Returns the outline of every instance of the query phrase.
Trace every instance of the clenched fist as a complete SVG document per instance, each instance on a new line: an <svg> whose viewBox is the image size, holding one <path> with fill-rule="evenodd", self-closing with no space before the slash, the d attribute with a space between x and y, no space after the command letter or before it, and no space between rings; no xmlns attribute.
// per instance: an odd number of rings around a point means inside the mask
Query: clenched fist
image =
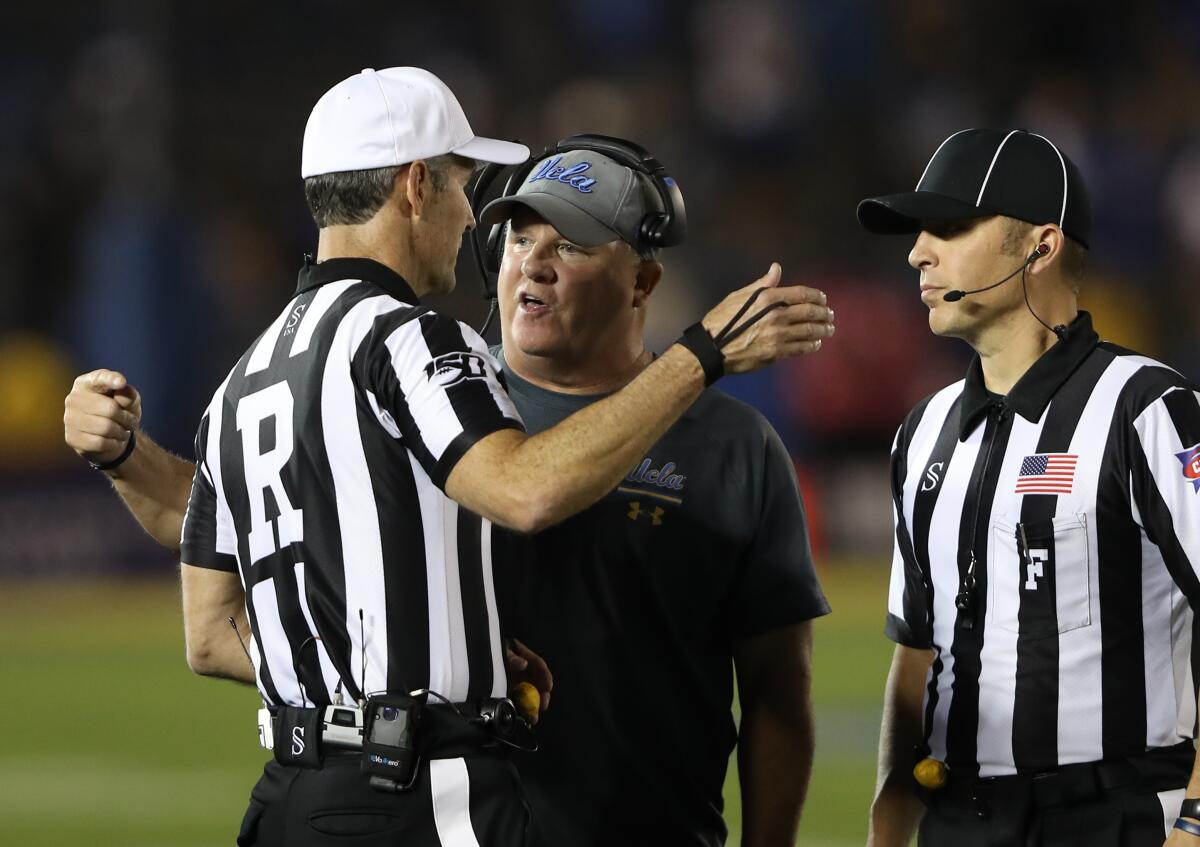
<svg viewBox="0 0 1200 847"><path fill-rule="evenodd" d="M77 377L70 392L65 398L64 437L67 444L84 459L97 464L105 464L118 458L124 450L132 433L139 427L142 413L140 396L121 373L105 369L98 369Z"/></svg>

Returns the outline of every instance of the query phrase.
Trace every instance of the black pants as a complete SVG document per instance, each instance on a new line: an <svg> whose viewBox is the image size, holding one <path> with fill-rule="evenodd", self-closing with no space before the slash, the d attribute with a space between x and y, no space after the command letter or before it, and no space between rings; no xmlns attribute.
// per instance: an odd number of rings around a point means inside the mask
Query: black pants
<svg viewBox="0 0 1200 847"><path fill-rule="evenodd" d="M1162 847L1165 837L1164 811L1155 792L1134 785L1110 791L1086 802L1041 809L1011 806L984 819L964 809L930 807L921 823L918 840L919 847Z"/></svg>
<svg viewBox="0 0 1200 847"><path fill-rule="evenodd" d="M1161 847L1166 837L1167 815L1158 792L1177 791L1173 803L1178 806L1191 769L1194 752L1189 744L1161 751L1105 770L1105 775L1121 774L1126 767L1129 777L1109 781L1084 773L1060 787L1051 779L1003 777L928 793L918 839L919 847ZM1168 816L1173 824L1176 810L1171 809Z"/></svg>
<svg viewBox="0 0 1200 847"><path fill-rule="evenodd" d="M241 847L380 847L398 845L422 847L525 847L529 812L516 770L503 756L491 754L422 762L415 785L408 793L390 794L373 790L359 768L360 754L340 753L327 757L323 767L314 769L286 766L270 760L255 788L236 843Z"/></svg>

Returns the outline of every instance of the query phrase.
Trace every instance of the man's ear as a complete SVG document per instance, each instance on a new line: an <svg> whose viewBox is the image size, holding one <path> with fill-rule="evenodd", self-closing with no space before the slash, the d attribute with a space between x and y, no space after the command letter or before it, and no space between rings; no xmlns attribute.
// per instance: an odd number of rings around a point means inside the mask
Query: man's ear
<svg viewBox="0 0 1200 847"><path fill-rule="evenodd" d="M633 308L643 308L661 279L663 272L663 267L660 262L652 260L644 260L639 263L635 281L633 304Z"/></svg>
<svg viewBox="0 0 1200 847"><path fill-rule="evenodd" d="M1031 254L1039 245L1045 244L1048 249L1046 253L1030 264L1028 272L1033 275L1046 272L1053 268L1060 268L1059 263L1062 257L1062 251L1066 244L1065 236L1061 229L1055 224L1046 224L1033 228L1033 234L1036 238L1036 242L1030 250Z"/></svg>
<svg viewBox="0 0 1200 847"><path fill-rule="evenodd" d="M430 172L425 160L417 160L408 165L405 174L405 194L410 216L419 218L423 213L432 189L432 182Z"/></svg>
<svg viewBox="0 0 1200 847"><path fill-rule="evenodd" d="M395 206L403 217L412 217L412 205L409 195L409 174L411 169L408 164L398 169L393 178L392 191L385 205Z"/></svg>

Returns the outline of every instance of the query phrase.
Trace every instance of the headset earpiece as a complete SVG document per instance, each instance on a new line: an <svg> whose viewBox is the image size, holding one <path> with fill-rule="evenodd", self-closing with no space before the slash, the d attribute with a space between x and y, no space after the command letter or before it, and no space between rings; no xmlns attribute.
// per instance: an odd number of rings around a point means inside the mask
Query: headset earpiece
<svg viewBox="0 0 1200 847"><path fill-rule="evenodd" d="M648 214L641 225L639 236L647 247L668 247L680 244L686 237L687 228L686 211L682 195L675 180L668 176L662 175L653 180L668 213L656 213Z"/></svg>
<svg viewBox="0 0 1200 847"><path fill-rule="evenodd" d="M1043 256L1047 255L1050 251L1050 246L1043 242L1039 244L1027 260L1031 262Z"/></svg>
<svg viewBox="0 0 1200 847"><path fill-rule="evenodd" d="M662 246L662 236L667 224L666 216L660 213L652 213L645 216L640 224L638 238L643 246L656 248Z"/></svg>
<svg viewBox="0 0 1200 847"><path fill-rule="evenodd" d="M494 299L496 295L496 285L492 275L499 272L504 246L504 224L498 224L491 227L481 249L480 236L473 232L470 237L471 246L482 275L485 299ZM473 214L477 216L484 205L485 196L491 184L507 166L493 163L486 166L475 180L470 198ZM506 181L500 196L508 196L516 192L521 182L532 168L537 159L533 158L516 167Z"/></svg>
<svg viewBox="0 0 1200 847"><path fill-rule="evenodd" d="M485 251L485 266L487 271L491 273L498 273L502 259L504 234L504 224L495 224L490 229L487 237Z"/></svg>

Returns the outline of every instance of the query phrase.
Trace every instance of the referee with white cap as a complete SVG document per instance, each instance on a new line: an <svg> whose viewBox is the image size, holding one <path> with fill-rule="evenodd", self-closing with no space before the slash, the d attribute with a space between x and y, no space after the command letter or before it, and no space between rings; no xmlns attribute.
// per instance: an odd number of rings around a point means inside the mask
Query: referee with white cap
<svg viewBox="0 0 1200 847"><path fill-rule="evenodd" d="M294 296L218 387L198 429L195 476L181 534L183 598L189 662L198 672L256 683L266 705L259 732L275 753L252 795L238 844L303 845L353 838L355 844L524 844L527 810L518 780L499 745L524 743L507 689L491 564L490 522L528 532L552 525L604 496L714 379L817 349L829 331L821 293L801 287L777 288L780 269L731 295L622 390L533 437L526 435L484 342L468 328L421 305L421 296L451 290L462 233L475 225L464 190L475 161L516 163L528 157L525 146L474 136L452 92L433 75L413 67L364 72L337 84L317 102L305 131L302 167L306 198L320 232L316 261L306 261ZM171 504L183 464L142 437L135 439L137 396L118 374L95 371L79 380L67 403L67 442L112 478L144 524L161 541L179 521L176 509L139 509L148 502ZM228 624L253 633L246 651ZM731 340L720 348L714 338L723 329Z"/></svg>
<svg viewBox="0 0 1200 847"><path fill-rule="evenodd" d="M1092 226L1082 175L1057 144L1031 132L972 129L953 134L937 149L912 192L867 199L858 206L859 221L874 233L917 233L908 261L916 269L932 332L965 340L977 353L964 379L921 401L899 428L892 454L895 542L886 632L897 644L885 697L877 789L868 844L906 846L920 820L919 843L930 845L1138 846L1200 844L1200 799L1200 776L1193 776L1197 714L1195 612L1200 606L1200 395L1195 384L1161 363L1099 340L1089 315L1076 308Z"/></svg>

